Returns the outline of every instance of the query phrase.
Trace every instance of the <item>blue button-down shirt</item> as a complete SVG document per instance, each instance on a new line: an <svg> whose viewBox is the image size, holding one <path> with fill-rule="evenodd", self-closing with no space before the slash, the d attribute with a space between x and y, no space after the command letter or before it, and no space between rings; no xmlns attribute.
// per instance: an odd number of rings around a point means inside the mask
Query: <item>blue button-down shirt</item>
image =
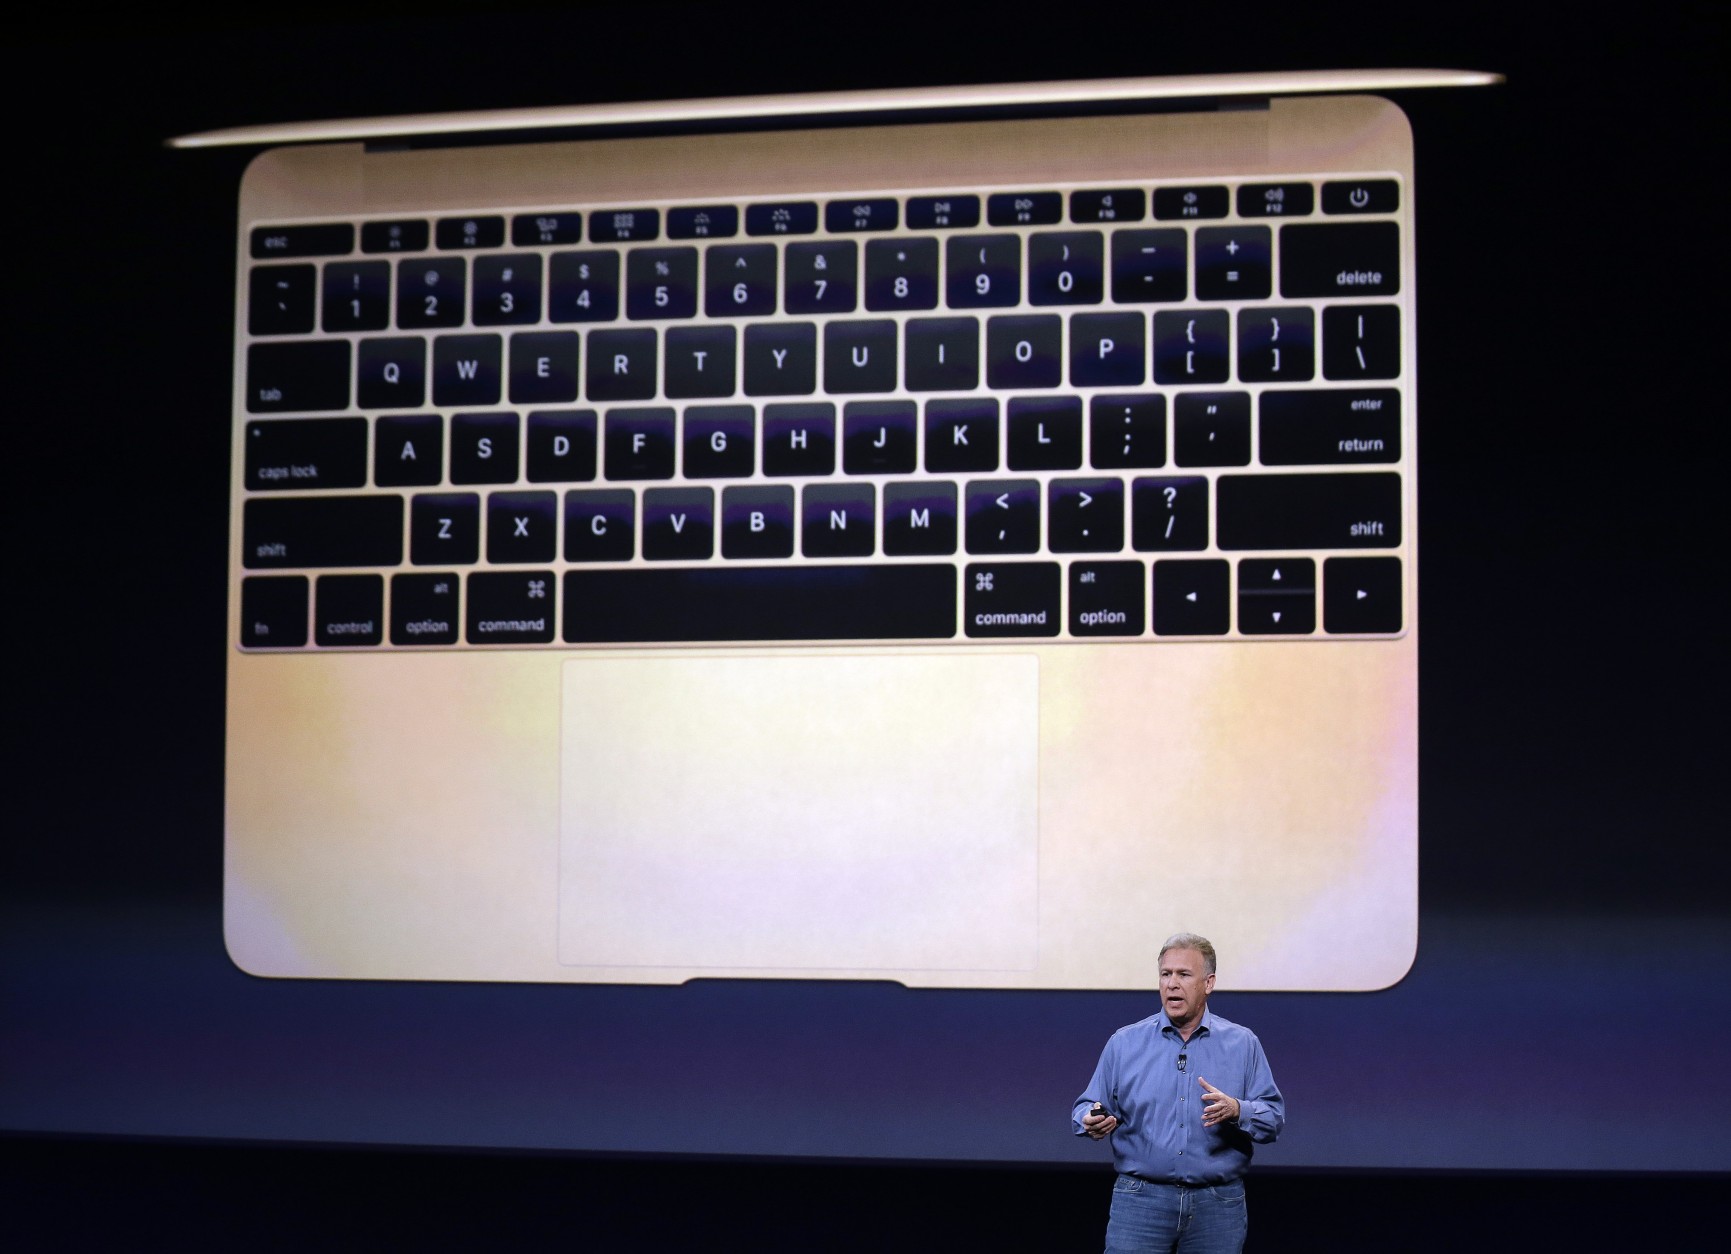
<svg viewBox="0 0 1731 1254"><path fill-rule="evenodd" d="M1242 1177L1250 1164L1254 1142L1272 1142L1284 1126L1284 1104L1258 1040L1251 1031L1206 1010L1187 1043L1163 1012L1113 1033L1091 1079L1073 1107L1072 1124L1075 1135L1086 1135L1080 1122L1097 1100L1121 1122L1110 1138L1117 1171L1157 1181L1210 1186ZM1203 1128L1205 1094L1199 1079L1240 1102L1237 1122Z"/></svg>

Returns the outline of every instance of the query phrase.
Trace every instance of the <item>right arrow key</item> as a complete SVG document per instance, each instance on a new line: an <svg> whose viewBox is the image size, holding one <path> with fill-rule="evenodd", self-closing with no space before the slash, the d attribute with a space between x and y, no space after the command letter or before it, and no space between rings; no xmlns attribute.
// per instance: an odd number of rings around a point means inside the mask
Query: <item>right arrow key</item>
<svg viewBox="0 0 1731 1254"><path fill-rule="evenodd" d="M1391 634L1400 632L1403 628L1401 563L1397 557L1366 557L1362 558L1329 558L1323 564L1324 590L1324 630L1331 634Z"/></svg>

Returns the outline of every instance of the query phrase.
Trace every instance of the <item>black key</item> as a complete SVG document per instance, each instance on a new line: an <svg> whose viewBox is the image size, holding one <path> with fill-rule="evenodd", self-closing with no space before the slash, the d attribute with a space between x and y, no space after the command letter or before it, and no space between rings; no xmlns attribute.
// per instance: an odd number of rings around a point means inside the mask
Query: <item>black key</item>
<svg viewBox="0 0 1731 1254"><path fill-rule="evenodd" d="M1211 219L1227 217L1230 207L1230 191L1224 186L1161 187L1155 190L1153 201L1155 218L1164 220L1177 219Z"/></svg>
<svg viewBox="0 0 1731 1254"><path fill-rule="evenodd" d="M869 241L866 248L866 308L873 311L928 310L936 307L938 300L938 243L934 237Z"/></svg>
<svg viewBox="0 0 1731 1254"><path fill-rule="evenodd" d="M308 638L308 581L305 575L250 577L243 580L241 590L241 645L251 648L291 648L304 646Z"/></svg>
<svg viewBox="0 0 1731 1254"><path fill-rule="evenodd" d="M426 341L418 337L385 338L358 341L357 382L357 400L362 409L418 408L426 402Z"/></svg>
<svg viewBox="0 0 1731 1254"><path fill-rule="evenodd" d="M895 230L898 224L899 214L897 201L893 198L869 198L865 199L829 201L825 207L825 229L833 234Z"/></svg>
<svg viewBox="0 0 1731 1254"><path fill-rule="evenodd" d="M745 394L749 396L807 395L816 391L817 344L815 323L773 323L752 325L745 328L743 380Z"/></svg>
<svg viewBox="0 0 1731 1254"><path fill-rule="evenodd" d="M361 248L364 253L388 253L422 251L428 247L430 235L428 224L425 220L370 221L361 226Z"/></svg>
<svg viewBox="0 0 1731 1254"><path fill-rule="evenodd" d="M831 321L824 327L824 389L831 394L885 392L895 389L898 379L897 350L898 327L892 320Z"/></svg>
<svg viewBox="0 0 1731 1254"><path fill-rule="evenodd" d="M438 248L444 250L495 248L502 246L505 236L505 225L503 217L498 215L477 215L471 216L439 219L435 226L435 241Z"/></svg>
<svg viewBox="0 0 1731 1254"><path fill-rule="evenodd" d="M857 308L858 259L856 243L850 240L792 243L787 246L784 306L789 314L848 313Z"/></svg>
<svg viewBox="0 0 1731 1254"><path fill-rule="evenodd" d="M621 210L592 212L590 219L590 240L599 243L649 241L658 238L660 231L660 213L654 209L627 209Z"/></svg>
<svg viewBox="0 0 1731 1254"><path fill-rule="evenodd" d="M1008 403L1008 465L1011 470L1074 470L1082 464L1082 401L1074 396L1013 397Z"/></svg>
<svg viewBox="0 0 1731 1254"><path fill-rule="evenodd" d="M675 411L670 408L609 409L604 418L605 475L608 480L672 479L675 463Z"/></svg>
<svg viewBox="0 0 1731 1254"><path fill-rule="evenodd" d="M774 313L776 309L777 263L775 246L767 244L714 246L707 250L705 260L705 312L710 317L761 316Z"/></svg>
<svg viewBox="0 0 1731 1254"><path fill-rule="evenodd" d="M251 236L251 257L256 258L279 257L303 257L347 254L353 250L355 230L351 223L293 226L255 227Z"/></svg>
<svg viewBox="0 0 1731 1254"><path fill-rule="evenodd" d="M532 482L569 482L594 480L596 473L597 416L593 410L532 411L527 418L527 479Z"/></svg>
<svg viewBox="0 0 1731 1254"><path fill-rule="evenodd" d="M1058 635L1061 625L1060 599L1061 571L1056 562L1010 562L1006 563L969 563L964 569L964 630L969 637L1049 637Z"/></svg>
<svg viewBox="0 0 1731 1254"><path fill-rule="evenodd" d="M383 261L370 262L334 263L326 265L323 278L322 328L327 332L382 330L388 326L390 314L390 263Z"/></svg>
<svg viewBox="0 0 1731 1254"><path fill-rule="evenodd" d="M712 488L652 488L643 493L643 557L647 560L700 560L712 557L714 549L714 496Z"/></svg>
<svg viewBox="0 0 1731 1254"><path fill-rule="evenodd" d="M496 564L522 564L553 561L556 553L557 499L553 491L535 492L501 492L490 494L487 503L487 561Z"/></svg>
<svg viewBox="0 0 1731 1254"><path fill-rule="evenodd" d="M1205 477L1180 477L1138 478L1132 481L1132 547L1138 551L1200 550L1208 547L1209 527L1209 484Z"/></svg>
<svg viewBox="0 0 1731 1254"><path fill-rule="evenodd" d="M976 317L908 319L905 325L905 385L909 391L973 390L979 384L979 325Z"/></svg>
<svg viewBox="0 0 1731 1254"><path fill-rule="evenodd" d="M740 486L725 488L722 494L722 556L729 559L769 559L792 557L794 545L794 491L791 486Z"/></svg>
<svg viewBox="0 0 1731 1254"><path fill-rule="evenodd" d="M1188 392L1177 395L1174 407L1174 462L1181 467L1245 466L1250 463L1251 431L1249 394L1241 392Z"/></svg>
<svg viewBox="0 0 1731 1254"><path fill-rule="evenodd" d="M374 481L377 486L434 486L443 481L443 421L437 414L380 417L375 424Z"/></svg>
<svg viewBox="0 0 1731 1254"><path fill-rule="evenodd" d="M1154 317L1154 379L1159 384L1205 384L1227 382L1230 369L1230 316L1225 310L1177 310L1155 312Z"/></svg>
<svg viewBox="0 0 1731 1254"><path fill-rule="evenodd" d="M1068 624L1070 635L1083 637L1138 636L1144 633L1147 577L1143 563L1133 561L1075 561L1069 567Z"/></svg>
<svg viewBox="0 0 1731 1254"><path fill-rule="evenodd" d="M466 267L463 258L407 259L399 263L396 310L397 325L400 329L411 330L462 325L465 317L466 285Z"/></svg>
<svg viewBox="0 0 1731 1254"><path fill-rule="evenodd" d="M1205 227L1196 231L1196 296L1202 300L1266 299L1271 294L1271 231L1266 226Z"/></svg>
<svg viewBox="0 0 1731 1254"><path fill-rule="evenodd" d="M403 501L395 495L299 498L263 497L249 499L244 504L242 556L247 569L395 566L401 562L403 547Z"/></svg>
<svg viewBox="0 0 1731 1254"><path fill-rule="evenodd" d="M1146 317L1138 312L1077 314L1071 316L1070 383L1076 387L1135 386L1147 381Z"/></svg>
<svg viewBox="0 0 1731 1254"><path fill-rule="evenodd" d="M1016 306L1021 300L1021 241L1016 235L974 235L953 237L946 244L946 304L954 309Z"/></svg>
<svg viewBox="0 0 1731 1254"><path fill-rule="evenodd" d="M927 401L925 412L925 468L934 473L987 472L999 469L999 405L995 398L952 399Z"/></svg>
<svg viewBox="0 0 1731 1254"><path fill-rule="evenodd" d="M987 384L994 389L1049 388L1062 383L1062 318L1057 315L995 316L987 320Z"/></svg>
<svg viewBox="0 0 1731 1254"><path fill-rule="evenodd" d="M460 616L460 577L453 573L394 574L391 581L390 639L393 645L404 646L452 645L458 643Z"/></svg>
<svg viewBox="0 0 1731 1254"><path fill-rule="evenodd" d="M1393 379L1401 374L1400 310L1396 305L1326 306L1323 311L1323 376L1330 380Z"/></svg>
<svg viewBox="0 0 1731 1254"><path fill-rule="evenodd" d="M695 315L697 306L698 250L693 247L635 249L627 255L627 317L634 320L688 318Z"/></svg>
<svg viewBox="0 0 1731 1254"><path fill-rule="evenodd" d="M474 261L473 319L474 325L519 325L539 322L541 315L541 258L537 253L483 256Z"/></svg>
<svg viewBox="0 0 1731 1254"><path fill-rule="evenodd" d="M938 639L954 637L956 618L956 571L947 564L729 567L568 571L565 576L565 640L569 643L711 642L765 640Z"/></svg>
<svg viewBox="0 0 1731 1254"><path fill-rule="evenodd" d="M1281 252L1280 287L1283 298L1390 295L1400 292L1399 227L1394 221L1355 223L1305 224L1282 227L1280 235Z"/></svg>
<svg viewBox="0 0 1731 1254"><path fill-rule="evenodd" d="M1240 309L1238 317L1238 378L1245 382L1301 382L1313 378L1315 373L1314 312L1308 307Z"/></svg>
<svg viewBox="0 0 1731 1254"><path fill-rule="evenodd" d="M1293 465L1397 462L1401 456L1400 393L1394 389L1336 389L1304 391L1264 391L1259 399L1259 460L1266 465Z"/></svg>
<svg viewBox="0 0 1731 1254"><path fill-rule="evenodd" d="M887 484L884 493L884 553L890 556L940 556L954 554L957 543L957 491L954 483L928 480Z"/></svg>
<svg viewBox="0 0 1731 1254"><path fill-rule="evenodd" d="M1053 552L1117 552L1124 547L1124 501L1122 480L1111 479L1053 479L1048 486L1048 548Z"/></svg>
<svg viewBox="0 0 1731 1254"><path fill-rule="evenodd" d="M254 413L324 411L348 408L349 400L350 343L346 339L325 341L267 342L247 346L247 411Z"/></svg>
<svg viewBox="0 0 1731 1254"><path fill-rule="evenodd" d="M739 478L751 476L755 467L755 411L749 405L689 407L684 414L683 471L686 478Z"/></svg>
<svg viewBox="0 0 1731 1254"><path fill-rule="evenodd" d="M966 486L966 546L968 552L977 554L1030 553L1038 551L1041 543L1040 516L1040 483L1035 480L985 480L969 482Z"/></svg>
<svg viewBox="0 0 1731 1254"><path fill-rule="evenodd" d="M1180 229L1164 229L1116 231L1112 233L1112 298L1115 303L1137 303L1183 301L1188 294L1187 233Z"/></svg>
<svg viewBox="0 0 1731 1254"><path fill-rule="evenodd" d="M1315 563L1311 559L1285 558L1281 559L1243 559L1238 564L1238 623L1240 632L1249 635L1297 635L1314 633L1316 624Z"/></svg>
<svg viewBox="0 0 1731 1254"><path fill-rule="evenodd" d="M1141 221L1146 215L1146 194L1139 188L1119 188L1104 190L1076 191L1071 194L1070 207L1070 220L1079 224Z"/></svg>
<svg viewBox="0 0 1731 1254"><path fill-rule="evenodd" d="M808 557L866 557L873 553L875 546L875 487L869 483L826 483L805 486L802 496L801 552Z"/></svg>
<svg viewBox="0 0 1731 1254"><path fill-rule="evenodd" d="M1237 189L1237 215L1247 218L1282 217L1288 218L1308 215L1314 211L1315 193L1314 185L1307 182L1286 182L1288 183L1244 184Z"/></svg>
<svg viewBox="0 0 1731 1254"><path fill-rule="evenodd" d="M736 329L729 325L670 327L666 333L665 392L671 399L714 398L732 396L736 389Z"/></svg>
<svg viewBox="0 0 1731 1254"><path fill-rule="evenodd" d="M763 434L763 473L767 476L816 476L833 474L835 465L835 407L828 403L767 405L764 409Z"/></svg>
<svg viewBox="0 0 1731 1254"><path fill-rule="evenodd" d="M917 415L915 403L911 401L889 401L885 402L855 402L847 404L843 417L843 463L847 474L911 474L916 467Z"/></svg>
<svg viewBox="0 0 1731 1254"><path fill-rule="evenodd" d="M376 646L382 643L384 635L383 620L384 580L379 574L323 575L316 580L315 591L314 639L318 645L326 647Z"/></svg>
<svg viewBox="0 0 1731 1254"><path fill-rule="evenodd" d="M629 488L567 491L565 501L565 558L573 562L629 561L633 555L635 543L635 495Z"/></svg>
<svg viewBox="0 0 1731 1254"><path fill-rule="evenodd" d="M667 213L667 235L675 239L702 238L727 238L737 235L739 227L739 215L737 207L729 205L672 208Z"/></svg>
<svg viewBox="0 0 1731 1254"><path fill-rule="evenodd" d="M815 202L802 201L755 204L746 207L746 233L753 236L776 235L803 235L815 233L818 225L818 209Z"/></svg>
<svg viewBox="0 0 1731 1254"><path fill-rule="evenodd" d="M1324 629L1330 633L1395 633L1402 630L1402 584L1400 559L1393 557L1329 558L1324 563Z"/></svg>
<svg viewBox="0 0 1731 1254"><path fill-rule="evenodd" d="M1162 394L1145 395L1097 395L1090 400L1089 415L1090 464L1097 469L1157 468L1166 464L1166 400Z"/></svg>
<svg viewBox="0 0 1731 1254"><path fill-rule="evenodd" d="M1157 636L1224 635L1230 628L1229 584L1230 576L1228 562L1216 559L1197 560L1161 560L1153 563L1153 630Z"/></svg>
<svg viewBox="0 0 1731 1254"><path fill-rule="evenodd" d="M438 406L489 405L498 403L502 393L502 339L497 334L436 337L433 342L433 403Z"/></svg>
<svg viewBox="0 0 1731 1254"><path fill-rule="evenodd" d="M1218 541L1220 549L1251 550L1395 548L1402 540L1401 477L1393 473L1325 473L1292 475L1222 475L1218 481Z"/></svg>
<svg viewBox="0 0 1731 1254"><path fill-rule="evenodd" d="M416 565L468 565L478 561L480 549L480 511L478 495L473 493L420 494L413 498L410 512L411 562Z"/></svg>
<svg viewBox="0 0 1731 1254"><path fill-rule="evenodd" d="M552 254L549 265L549 320L555 322L607 322L617 319L619 304L619 254L615 251L564 252Z"/></svg>
<svg viewBox="0 0 1731 1254"><path fill-rule="evenodd" d="M578 393L580 355L579 338L577 332L534 332L512 335L509 348L510 400L517 404L554 403L576 400Z"/></svg>
<svg viewBox="0 0 1731 1254"><path fill-rule="evenodd" d="M1324 182L1321 197L1323 213L1334 215L1394 213L1399 207L1399 185L1395 180L1381 179Z"/></svg>
<svg viewBox="0 0 1731 1254"><path fill-rule="evenodd" d="M256 421L247 423L245 439L245 488L255 491L272 491L364 487L367 467L367 420L356 418Z"/></svg>
<svg viewBox="0 0 1731 1254"><path fill-rule="evenodd" d="M519 431L517 414L508 412L489 413L459 413L453 417L451 429L451 482L455 484L487 484L516 482L518 476L519 454Z"/></svg>
<svg viewBox="0 0 1731 1254"><path fill-rule="evenodd" d="M539 246L576 244L582 240L582 213L575 211L550 213L520 214L513 217L511 225L511 243L520 248Z"/></svg>
<svg viewBox="0 0 1731 1254"><path fill-rule="evenodd" d="M1063 197L1059 192L994 193L988 197L987 209L988 223L992 226L1046 225L1061 222L1063 215Z"/></svg>
<svg viewBox="0 0 1731 1254"><path fill-rule="evenodd" d="M978 195L958 195L954 196L918 196L908 198L906 207L907 227L912 230L977 227L980 219L980 201Z"/></svg>
<svg viewBox="0 0 1731 1254"><path fill-rule="evenodd" d="M313 331L316 267L310 264L254 267L249 276L249 307L248 330L250 335L304 334Z"/></svg>
<svg viewBox="0 0 1731 1254"><path fill-rule="evenodd" d="M546 569L516 572L477 572L469 575L466 638L472 645L549 643L555 638L554 599L556 587L554 573Z"/></svg>
<svg viewBox="0 0 1731 1254"><path fill-rule="evenodd" d="M622 330L596 330L589 334L585 381L585 397L592 401L646 400L655 397L658 385L658 333L650 328Z"/></svg>
<svg viewBox="0 0 1731 1254"><path fill-rule="evenodd" d="M1032 233L1028 245L1028 301L1034 305L1099 304L1103 298L1104 238L1098 231Z"/></svg>

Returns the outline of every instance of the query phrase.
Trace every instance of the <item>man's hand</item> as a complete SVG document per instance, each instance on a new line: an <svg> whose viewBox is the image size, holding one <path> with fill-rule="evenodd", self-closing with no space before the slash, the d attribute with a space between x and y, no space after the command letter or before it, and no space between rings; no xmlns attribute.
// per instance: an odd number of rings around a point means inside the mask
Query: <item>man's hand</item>
<svg viewBox="0 0 1731 1254"><path fill-rule="evenodd" d="M1205 1078L1199 1077L1199 1083L1205 1094L1203 1127L1212 1127L1224 1122L1236 1122L1240 1113L1240 1105L1237 1099L1225 1094L1208 1083Z"/></svg>
<svg viewBox="0 0 1731 1254"><path fill-rule="evenodd" d="M1108 1114L1086 1114L1081 1121L1085 1133L1092 1139L1099 1140L1111 1134L1118 1127L1118 1122L1115 1116Z"/></svg>

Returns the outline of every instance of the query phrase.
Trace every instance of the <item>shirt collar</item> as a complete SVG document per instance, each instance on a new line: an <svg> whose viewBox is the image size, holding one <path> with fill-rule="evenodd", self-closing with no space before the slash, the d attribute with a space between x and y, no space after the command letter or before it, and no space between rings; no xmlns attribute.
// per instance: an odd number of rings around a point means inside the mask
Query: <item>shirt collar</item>
<svg viewBox="0 0 1731 1254"><path fill-rule="evenodd" d="M1198 1034L1210 1033L1215 1017L1212 1011L1205 1007L1196 1029L1191 1035L1191 1039L1195 1039ZM1168 1013L1162 1008L1155 1017L1160 1031L1163 1035L1169 1032L1177 1036L1177 1029L1170 1019Z"/></svg>

